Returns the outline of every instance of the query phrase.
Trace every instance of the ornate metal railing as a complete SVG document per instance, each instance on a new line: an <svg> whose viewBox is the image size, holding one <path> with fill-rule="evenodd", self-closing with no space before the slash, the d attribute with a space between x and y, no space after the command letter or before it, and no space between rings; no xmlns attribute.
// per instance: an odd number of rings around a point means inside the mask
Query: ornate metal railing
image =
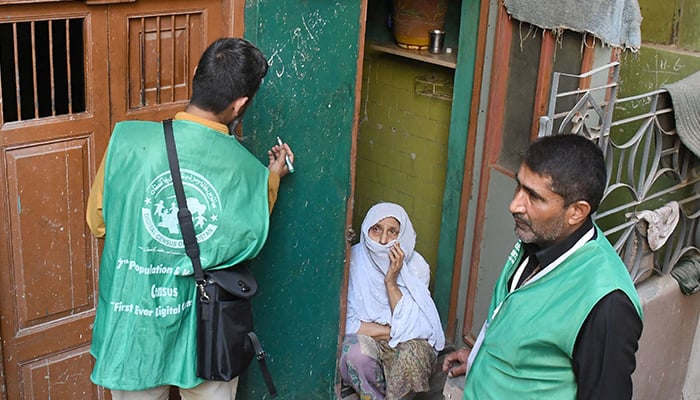
<svg viewBox="0 0 700 400"><path fill-rule="evenodd" d="M638 283L654 273L667 274L683 255L700 254L700 160L684 146L676 133L673 110L668 92L662 89L622 99L617 98L619 63L611 63L580 75L554 73L548 114L540 118L539 136L567 133L580 134L597 143L604 153L608 172L608 184L602 202L594 218L625 262L634 281ZM595 82L596 78L602 83L571 91L559 92L561 79L575 79L579 82Z"/></svg>

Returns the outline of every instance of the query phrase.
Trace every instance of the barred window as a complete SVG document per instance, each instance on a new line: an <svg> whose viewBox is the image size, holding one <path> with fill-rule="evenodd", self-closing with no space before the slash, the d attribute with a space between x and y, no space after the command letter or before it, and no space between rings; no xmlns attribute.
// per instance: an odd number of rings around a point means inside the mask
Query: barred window
<svg viewBox="0 0 700 400"><path fill-rule="evenodd" d="M85 66L83 44L84 19L80 18L20 22L0 23L0 95L2 99L2 122L22 121L54 116L78 113L86 111L85 98Z"/></svg>

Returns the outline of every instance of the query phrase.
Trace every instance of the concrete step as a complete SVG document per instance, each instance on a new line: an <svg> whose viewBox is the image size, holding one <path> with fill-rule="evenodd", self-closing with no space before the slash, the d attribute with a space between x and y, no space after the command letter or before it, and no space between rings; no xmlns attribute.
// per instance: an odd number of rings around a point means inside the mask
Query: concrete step
<svg viewBox="0 0 700 400"><path fill-rule="evenodd" d="M462 376L447 378L443 390L442 395L444 400L462 400L463 398L465 380L465 376L463 374Z"/></svg>

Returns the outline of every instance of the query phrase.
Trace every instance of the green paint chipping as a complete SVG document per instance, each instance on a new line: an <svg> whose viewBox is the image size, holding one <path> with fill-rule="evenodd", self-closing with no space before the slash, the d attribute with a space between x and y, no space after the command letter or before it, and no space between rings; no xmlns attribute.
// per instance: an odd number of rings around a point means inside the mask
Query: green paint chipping
<svg viewBox="0 0 700 400"><path fill-rule="evenodd" d="M653 44L672 45L679 49L691 51L700 51L700 0L673 0L669 1L647 0L639 0L640 8L643 18L641 27L643 43Z"/></svg>
<svg viewBox="0 0 700 400"><path fill-rule="evenodd" d="M683 2L683 7L679 24L677 45L679 48L698 52L700 49L700 0L687 0Z"/></svg>
<svg viewBox="0 0 700 400"><path fill-rule="evenodd" d="M278 135L294 149L296 172L282 180L278 201L272 213L270 234L266 245L253 267L261 289L253 301L256 328L265 350L269 353L268 364L278 390L277 399L333 399L339 320L340 295L345 255L344 233L346 209L350 191L350 164L361 1L329 2L325 0L296 0L267 2L248 0L246 4L245 37L255 43L267 57L270 65L269 71L244 120L244 143L267 164L266 153ZM270 398L255 360L240 382L238 400Z"/></svg>
<svg viewBox="0 0 700 400"><path fill-rule="evenodd" d="M640 10L643 16L641 28L642 41L660 44L671 44L673 39L674 20L676 11L683 0L660 1L656 0L639 0Z"/></svg>
<svg viewBox="0 0 700 400"><path fill-rule="evenodd" d="M651 47L643 47L636 53L625 52L622 57L620 76L620 89L617 97L623 98L659 89L662 85L678 81L700 70L700 54L692 54L685 52L662 49ZM649 100L640 99L641 103Z"/></svg>

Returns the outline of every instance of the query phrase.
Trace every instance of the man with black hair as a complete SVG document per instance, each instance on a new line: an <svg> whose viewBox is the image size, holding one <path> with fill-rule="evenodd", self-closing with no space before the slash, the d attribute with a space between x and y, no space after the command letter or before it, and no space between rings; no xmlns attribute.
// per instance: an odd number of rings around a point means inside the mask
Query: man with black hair
<svg viewBox="0 0 700 400"><path fill-rule="evenodd" d="M577 135L558 135L541 138L527 146L521 154L521 164L516 176L517 188L509 208L515 223L514 230L519 239L509 256L494 289L487 318L472 349L461 349L446 356L442 369L452 376L467 373L463 397L468 400L539 399L615 400L630 399L632 395L631 375L636 366L635 355L642 329L642 310L636 290L624 264L591 217L600 203L606 184L606 170L602 151L592 142Z"/></svg>
<svg viewBox="0 0 700 400"><path fill-rule="evenodd" d="M167 400L171 385L179 387L182 400L235 400L238 378L228 382L206 381L196 376L196 289L191 261L185 253L177 217L177 206L168 162L162 122L126 121L116 125L89 196L86 221L94 235L106 238L100 266L99 293L91 350L96 362L90 379L95 383L110 389L114 400ZM223 38L212 43L203 53L194 75L189 106L174 117L173 127L184 190L193 217L203 270L227 268L256 256L266 241L271 210L276 200L280 178L289 173L284 157L295 158L288 145L275 145L269 151L267 168L243 146L231 131L239 122L267 72L268 64L261 51L245 39Z"/></svg>

